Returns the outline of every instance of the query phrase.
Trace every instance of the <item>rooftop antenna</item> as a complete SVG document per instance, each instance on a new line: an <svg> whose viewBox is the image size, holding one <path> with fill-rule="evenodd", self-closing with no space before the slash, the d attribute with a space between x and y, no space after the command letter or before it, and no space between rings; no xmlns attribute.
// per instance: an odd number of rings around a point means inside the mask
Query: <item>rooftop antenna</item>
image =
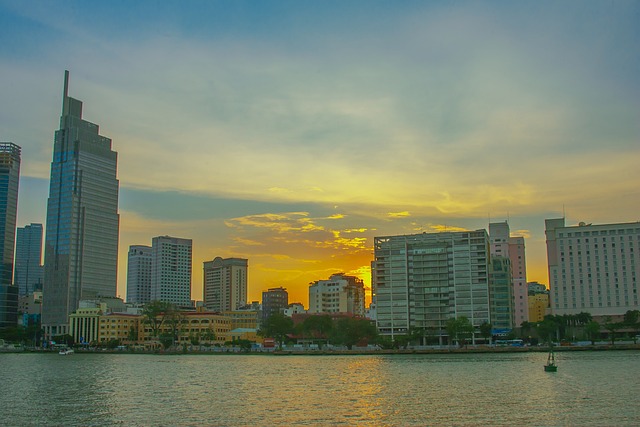
<svg viewBox="0 0 640 427"><path fill-rule="evenodd" d="M68 96L69 76L69 71L65 69L64 82L63 97L62 116L65 116L69 114Z"/></svg>
<svg viewBox="0 0 640 427"><path fill-rule="evenodd" d="M565 205L563 203L563 219L566 219Z"/></svg>

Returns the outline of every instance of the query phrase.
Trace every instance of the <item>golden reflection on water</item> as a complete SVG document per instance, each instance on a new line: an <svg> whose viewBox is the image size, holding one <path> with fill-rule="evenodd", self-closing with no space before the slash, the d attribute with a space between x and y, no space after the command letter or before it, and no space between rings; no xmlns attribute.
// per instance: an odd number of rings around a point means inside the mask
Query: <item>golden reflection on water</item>
<svg viewBox="0 0 640 427"><path fill-rule="evenodd" d="M543 372L546 354L481 354L361 356L257 356L229 355L207 356L164 356L116 354L77 355L67 358L45 355L0 355L4 366L12 366L4 373L13 392L0 402L4 425L120 425L133 426L166 425L206 426L337 425L359 426L488 425L640 425L640 410L629 396L634 396L640 383L636 374L640 366L640 352L559 353L557 374Z"/></svg>

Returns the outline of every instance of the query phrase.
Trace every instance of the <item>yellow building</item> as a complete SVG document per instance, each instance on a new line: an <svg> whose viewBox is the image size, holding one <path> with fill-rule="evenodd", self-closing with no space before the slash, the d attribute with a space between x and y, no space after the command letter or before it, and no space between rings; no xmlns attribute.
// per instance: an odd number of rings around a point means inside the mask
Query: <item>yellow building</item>
<svg viewBox="0 0 640 427"><path fill-rule="evenodd" d="M549 294L545 293L541 293L537 294L528 296L529 314L529 322L540 322L544 320L544 317L549 306Z"/></svg>
<svg viewBox="0 0 640 427"><path fill-rule="evenodd" d="M236 310L232 311L225 311L221 314L228 317L231 319L231 329L236 329L240 328L245 329L258 329L259 325L258 321L260 313L255 310Z"/></svg>
<svg viewBox="0 0 640 427"><path fill-rule="evenodd" d="M177 338L176 345L191 344L193 339L198 341L202 344L224 344L231 329L231 318L216 313L206 312L180 312L175 320L169 319L164 320L158 332L158 337L154 336L152 326L144 322L141 322L140 333L138 339L138 344L142 344L146 347L156 347L160 346L158 338L163 335L173 335L174 331Z"/></svg>

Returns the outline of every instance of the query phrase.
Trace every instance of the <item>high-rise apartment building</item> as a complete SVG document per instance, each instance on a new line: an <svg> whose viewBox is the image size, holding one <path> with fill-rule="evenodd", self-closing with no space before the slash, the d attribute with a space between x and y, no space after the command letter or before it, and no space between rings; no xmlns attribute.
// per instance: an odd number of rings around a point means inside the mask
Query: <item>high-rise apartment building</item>
<svg viewBox="0 0 640 427"><path fill-rule="evenodd" d="M168 302L181 307L192 306L191 297L192 265L192 240L167 236L159 236L152 239L151 260L151 286L150 299Z"/></svg>
<svg viewBox="0 0 640 427"><path fill-rule="evenodd" d="M289 306L288 297L288 293L286 289L282 287L271 288L266 291L262 292L262 315L263 321L270 317L272 314L281 313Z"/></svg>
<svg viewBox="0 0 640 427"><path fill-rule="evenodd" d="M545 220L551 313L555 315L569 315L587 312L594 316L622 315L629 310L638 310L640 301L638 280L640 265L640 222L596 225L581 223L576 226L566 226L564 218Z"/></svg>
<svg viewBox="0 0 640 427"><path fill-rule="evenodd" d="M365 297L364 284L362 280L356 277L338 273L330 276L329 280L319 280L310 284L309 289L309 313L347 313L364 317L365 313Z"/></svg>
<svg viewBox="0 0 640 427"><path fill-rule="evenodd" d="M511 264L513 291L513 311L514 323L513 327L519 327L524 321L528 321L528 292L526 274L525 242L523 237L511 237L508 222L489 223L489 232L491 247L491 255L496 256L509 258Z"/></svg>
<svg viewBox="0 0 640 427"><path fill-rule="evenodd" d="M68 96L69 72L65 71L62 113L60 121L60 128L55 134L47 213L44 266L43 307L42 319L45 332L48 336L68 333L69 316L78 306L80 300L101 296L114 297L117 291L117 263L119 228L118 200L119 184L117 178L117 153L112 151L112 140L99 134L99 126L82 119L82 102Z"/></svg>
<svg viewBox="0 0 640 427"><path fill-rule="evenodd" d="M497 256L492 256L489 267L489 282L490 322L494 330L503 334L514 327L513 308L513 290L511 262L509 258Z"/></svg>
<svg viewBox="0 0 640 427"><path fill-rule="evenodd" d="M372 272L373 301L376 305L376 322L379 333L392 337L406 334L410 328L421 330L426 334L440 337L441 342L446 333L446 323L451 318L467 317L475 327L490 321L488 277L489 265L489 242L486 230L430 233L397 236L375 237L374 242L374 268Z"/></svg>
<svg viewBox="0 0 640 427"><path fill-rule="evenodd" d="M226 258L216 257L214 260L203 262L203 284L204 304L207 309L214 312L220 312L224 311L235 310L247 304L247 286L248 260L239 258Z"/></svg>
<svg viewBox="0 0 640 427"><path fill-rule="evenodd" d="M14 247L15 241L18 193L21 157L21 149L18 145L8 142L0 142L0 235L2 239L0 243L0 327L15 326L17 321L18 293L18 287L13 285Z"/></svg>
<svg viewBox="0 0 640 427"><path fill-rule="evenodd" d="M150 246L136 245L129 246L127 272L127 303L147 303L151 301L151 286L152 256L152 249Z"/></svg>
<svg viewBox="0 0 640 427"><path fill-rule="evenodd" d="M42 224L33 223L24 227L18 227L16 235L16 244L14 274L14 281L16 286L18 286L20 296L24 296L42 289L44 277L44 269L41 263L42 255L42 250L43 228Z"/></svg>

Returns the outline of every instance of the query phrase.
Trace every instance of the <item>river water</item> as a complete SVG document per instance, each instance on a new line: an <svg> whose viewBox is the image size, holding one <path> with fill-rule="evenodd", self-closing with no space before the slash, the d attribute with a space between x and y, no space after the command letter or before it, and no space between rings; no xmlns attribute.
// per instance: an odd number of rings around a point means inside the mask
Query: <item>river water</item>
<svg viewBox="0 0 640 427"><path fill-rule="evenodd" d="M546 353L403 355L283 356L263 355L180 355L78 354L67 356L52 354L0 354L0 426L239 426L306 425L317 426L423 426L427 425L494 426L534 425L539 426L640 426L640 351L592 351L557 353L558 373L546 373L543 369Z"/></svg>

